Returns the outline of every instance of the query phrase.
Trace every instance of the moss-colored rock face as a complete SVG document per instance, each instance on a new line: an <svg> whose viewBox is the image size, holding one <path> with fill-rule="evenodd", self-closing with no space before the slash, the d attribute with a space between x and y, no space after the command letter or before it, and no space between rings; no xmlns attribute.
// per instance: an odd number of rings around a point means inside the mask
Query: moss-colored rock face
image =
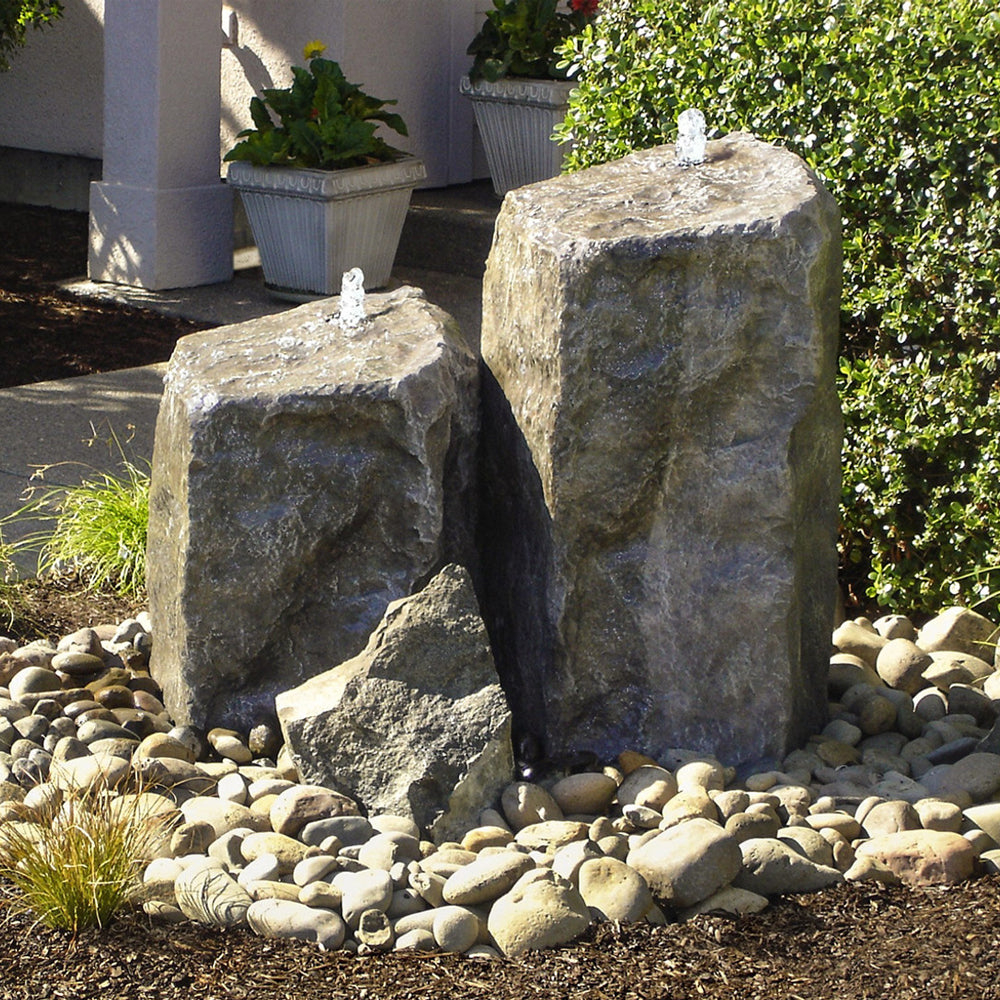
<svg viewBox="0 0 1000 1000"><path fill-rule="evenodd" d="M672 147L662 147L510 193L501 212L484 284L483 355L491 376L484 385L486 614L518 723L555 752L587 748L611 757L629 745L654 755L676 745L700 747L733 761L780 755L815 724L822 711L835 585L835 547L841 425L835 387L840 252L838 213L832 199L797 157L739 134L710 144L704 166L678 168Z"/></svg>

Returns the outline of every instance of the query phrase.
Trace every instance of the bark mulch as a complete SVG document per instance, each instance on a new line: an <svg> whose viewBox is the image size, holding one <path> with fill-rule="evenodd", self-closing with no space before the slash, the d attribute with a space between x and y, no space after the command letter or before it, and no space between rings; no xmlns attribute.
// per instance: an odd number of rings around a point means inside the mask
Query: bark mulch
<svg viewBox="0 0 1000 1000"><path fill-rule="evenodd" d="M665 927L598 925L574 945L510 960L482 961L443 955L382 955L359 958L292 942L266 941L243 929L223 930L192 925L152 925L141 913L128 914L105 930L71 935L34 926L27 915L10 915L0 922L0 996L5 1000L69 1000L107 996L130 1000L244 1000L281 995L293 1000L501 1000L508 997L529 1000L687 1000L692 997L719 1000L998 1000L1000 996L1000 878L991 875L947 890L844 886L816 894L776 900L763 914L736 920L708 915Z"/></svg>
<svg viewBox="0 0 1000 1000"><path fill-rule="evenodd" d="M111 371L168 360L178 338L205 326L143 310L83 299L59 288L57 283L86 275L88 215L0 202L0 388Z"/></svg>

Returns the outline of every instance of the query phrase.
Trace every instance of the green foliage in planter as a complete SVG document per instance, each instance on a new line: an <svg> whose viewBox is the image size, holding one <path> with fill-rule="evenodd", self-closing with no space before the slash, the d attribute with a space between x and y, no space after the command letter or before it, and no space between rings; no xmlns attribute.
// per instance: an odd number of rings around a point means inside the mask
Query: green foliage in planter
<svg viewBox="0 0 1000 1000"><path fill-rule="evenodd" d="M250 111L255 128L239 132L240 142L224 156L226 161L243 160L259 166L291 166L333 170L395 160L404 155L376 134L381 123L405 137L408 133L401 116L383 109L397 102L377 99L364 93L359 86L348 82L338 64L317 55L310 60L309 68L292 67L293 83L288 89L264 89L262 98L251 98Z"/></svg>
<svg viewBox="0 0 1000 1000"><path fill-rule="evenodd" d="M9 57L19 48L24 45L28 28L38 28L51 24L63 14L63 4L58 0L0 0L0 72L10 70Z"/></svg>
<svg viewBox="0 0 1000 1000"><path fill-rule="evenodd" d="M559 9L563 0L493 0L493 9L486 12L485 21L466 51L475 58L469 76L473 82L484 79L490 82L509 76L549 79L568 79L569 69L557 54L557 50L570 36L579 32L591 21L597 8L597 0L570 0L563 9Z"/></svg>
<svg viewBox="0 0 1000 1000"><path fill-rule="evenodd" d="M844 263L842 400L847 411L843 547L850 572L867 581L867 596L909 611L939 605L930 592L991 556L997 523L982 509L999 430L985 402L1000 334L996 281L1000 260L1000 15L991 0L961 0L946 6L927 0L670 0L606 0L596 23L563 46L564 57L581 75L561 135L575 141L568 166L580 168L676 138L676 115L687 106L702 109L715 136L739 129L791 148L818 172L841 206L844 229ZM939 380L941 403L919 405L911 397L930 378ZM856 487L867 482L882 498L867 506ZM871 466L887 447L886 469L874 478Z"/></svg>

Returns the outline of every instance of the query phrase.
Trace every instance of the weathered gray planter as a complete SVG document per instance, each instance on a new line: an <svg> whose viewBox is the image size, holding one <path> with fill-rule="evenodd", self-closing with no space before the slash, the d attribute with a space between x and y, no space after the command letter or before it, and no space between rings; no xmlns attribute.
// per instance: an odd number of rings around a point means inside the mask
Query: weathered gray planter
<svg viewBox="0 0 1000 1000"><path fill-rule="evenodd" d="M504 78L493 83L482 80L474 83L466 76L461 79L460 92L472 101L476 121L482 137L495 191L499 196L524 185L556 176L560 173L565 149L551 139L555 127L565 118L569 95L575 84L569 81L522 78Z"/></svg>
<svg viewBox="0 0 1000 1000"><path fill-rule="evenodd" d="M241 194L260 255L267 288L278 296L298 299L339 294L343 272L358 266L364 271L366 289L383 287L388 282L412 190L427 175L422 160L409 157L394 162L332 171L302 168L263 167L240 161L229 164L228 183Z"/></svg>

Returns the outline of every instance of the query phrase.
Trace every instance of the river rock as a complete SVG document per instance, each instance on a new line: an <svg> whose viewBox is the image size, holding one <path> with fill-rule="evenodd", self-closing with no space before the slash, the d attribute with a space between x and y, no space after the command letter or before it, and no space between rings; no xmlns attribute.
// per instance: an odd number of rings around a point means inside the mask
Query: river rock
<svg viewBox="0 0 1000 1000"><path fill-rule="evenodd" d="M188 918L202 923L228 927L244 922L248 910L253 901L249 894L227 873L210 860L187 867L176 879L174 888L177 905Z"/></svg>
<svg viewBox="0 0 1000 1000"><path fill-rule="evenodd" d="M50 780L54 785L64 791L90 792L119 786L128 778L130 766L128 761L116 756L105 754L93 754L63 760L51 767Z"/></svg>
<svg viewBox="0 0 1000 1000"><path fill-rule="evenodd" d="M462 906L449 905L435 909L431 930L435 941L442 951L458 954L463 953L477 943L480 933L480 921L476 914Z"/></svg>
<svg viewBox="0 0 1000 1000"><path fill-rule="evenodd" d="M512 889L493 904L488 917L488 931L505 956L515 957L529 950L555 947L568 943L581 935L590 924L591 918L587 906L577 890L570 883L546 869L536 869L523 875Z"/></svg>
<svg viewBox="0 0 1000 1000"><path fill-rule="evenodd" d="M1000 755L979 752L970 754L950 765L940 765L922 775L921 784L933 795L949 795L958 792L967 792L973 802L979 803L989 799L1000 790Z"/></svg>
<svg viewBox="0 0 1000 1000"><path fill-rule="evenodd" d="M653 905L654 901L648 885L640 873L626 863L609 857L585 860L578 870L578 885L581 896L596 920L634 922L643 918Z"/></svg>
<svg viewBox="0 0 1000 1000"><path fill-rule="evenodd" d="M700 914L721 914L736 917L759 913L769 905L768 897L732 885L724 887L706 899L692 906L679 911L678 916L681 921L686 921Z"/></svg>
<svg viewBox="0 0 1000 1000"><path fill-rule="evenodd" d="M333 787L364 804L369 812L400 813L430 832L435 841L457 839L478 822L479 809L494 799L513 776L510 713L493 664L488 640L468 574L461 566L448 565L419 594L392 603L361 654L281 695L276 700L279 722L304 780Z"/></svg>
<svg viewBox="0 0 1000 1000"><path fill-rule="evenodd" d="M802 855L780 839L756 839L744 841L740 846L742 854L742 867L733 881L734 886L767 896L791 893L804 893L817 891L839 883L844 880L842 874L835 868L817 864Z"/></svg>
<svg viewBox="0 0 1000 1000"><path fill-rule="evenodd" d="M874 805L868 812L863 821L864 832L870 838L901 831L921 829L922 825L920 816L915 806L903 800L892 800Z"/></svg>
<svg viewBox="0 0 1000 1000"><path fill-rule="evenodd" d="M273 856L279 866L279 873L283 875L291 873L297 864L305 858L308 852L316 853L317 849L311 848L294 838L268 830L249 833L242 839L240 849L245 862L253 862L265 856Z"/></svg>
<svg viewBox="0 0 1000 1000"><path fill-rule="evenodd" d="M504 815L514 831L541 822L564 819L562 809L547 790L532 782L513 782L504 788L501 797L501 806Z"/></svg>
<svg viewBox="0 0 1000 1000"><path fill-rule="evenodd" d="M509 891L521 876L534 867L534 862L528 855L513 851L503 851L496 854L481 857L462 867L447 878L442 892L443 898L447 903L467 906L491 902Z"/></svg>
<svg viewBox="0 0 1000 1000"><path fill-rule="evenodd" d="M332 884L342 892L341 912L346 922L352 929L357 927L364 912L373 909L386 912L391 904L393 896L393 884L389 872L365 869L355 872L340 872L332 880Z"/></svg>
<svg viewBox="0 0 1000 1000"><path fill-rule="evenodd" d="M724 751L732 764L781 756L816 728L822 716L835 591L841 424L835 382L839 314L840 234L835 201L795 155L742 134L710 142L707 164L694 172L676 166L673 148L660 147L509 192L498 217L484 284L482 355L490 371L484 382L484 603L500 671L520 728L535 735L549 755L586 748L610 760L625 746L638 746L655 758L671 746Z"/></svg>
<svg viewBox="0 0 1000 1000"><path fill-rule="evenodd" d="M306 825L316 821L341 816L358 816L358 804L348 797L328 787L312 784L294 784L279 793L269 809L269 817L273 831L295 838Z"/></svg>
<svg viewBox="0 0 1000 1000"><path fill-rule="evenodd" d="M911 885L940 885L955 884L968 878L973 874L976 864L976 850L961 834L926 830L909 830L889 834L871 839L859 845L856 852L859 859L872 858L887 866L904 882Z"/></svg>
<svg viewBox="0 0 1000 1000"><path fill-rule="evenodd" d="M602 814L607 811L616 795L619 786L615 779L606 774L593 772L584 772L570 775L557 782L551 789L551 794L564 814Z"/></svg>
<svg viewBox="0 0 1000 1000"><path fill-rule="evenodd" d="M181 811L186 822L205 822L212 826L216 839L233 830L244 827L257 831L269 830L269 824L266 818L255 815L247 807L208 796L196 796L181 803Z"/></svg>
<svg viewBox="0 0 1000 1000"><path fill-rule="evenodd" d="M11 700L23 703L31 696L62 690L62 683L60 679L53 671L41 666L27 666L17 672L7 684Z"/></svg>
<svg viewBox="0 0 1000 1000"><path fill-rule="evenodd" d="M739 870L741 862L740 844L718 825L706 819L697 818L686 821L658 834L628 853L627 864L642 876L656 897L676 907L688 907L706 898L733 879Z"/></svg>
<svg viewBox="0 0 1000 1000"><path fill-rule="evenodd" d="M888 685L913 695L927 684L922 674L931 664L932 660L928 652L922 649L914 642L906 638L895 638L889 640L877 654L876 669L879 675Z"/></svg>
<svg viewBox="0 0 1000 1000"><path fill-rule="evenodd" d="M924 672L924 679L946 693L953 684L967 684L989 676L994 671L992 664L972 654L949 651L934 651L930 653L932 663Z"/></svg>
<svg viewBox="0 0 1000 1000"><path fill-rule="evenodd" d="M362 913L357 926L354 930L354 936L360 946L364 947L367 953L375 953L388 951L392 949L395 940L393 929L385 912L379 909L369 909Z"/></svg>
<svg viewBox="0 0 1000 1000"><path fill-rule="evenodd" d="M643 765L631 771L625 778L619 788L617 797L620 804L636 804L659 810L678 793L678 785L675 776L669 771L657 765Z"/></svg>
<svg viewBox="0 0 1000 1000"><path fill-rule="evenodd" d="M997 641L997 627L987 618L968 608L955 606L941 612L929 621L918 631L917 644L926 651L948 651L968 654L993 663Z"/></svg>
<svg viewBox="0 0 1000 1000"><path fill-rule="evenodd" d="M339 949L343 943L346 935L346 926L340 915L331 910L308 906L299 902L277 899L261 899L251 903L246 912L246 921L256 934L270 938L287 938L317 943L321 950L329 951Z"/></svg>
<svg viewBox="0 0 1000 1000"><path fill-rule="evenodd" d="M471 499L477 419L478 363L451 319L412 288L367 297L367 322L349 332L332 323L330 301L321 301L237 325L197 333L179 342L170 361L155 434L149 520L149 602L157 630L150 666L175 723L226 725L245 732L272 708L275 695L360 653L390 601L403 597L445 561L471 559Z"/></svg>

